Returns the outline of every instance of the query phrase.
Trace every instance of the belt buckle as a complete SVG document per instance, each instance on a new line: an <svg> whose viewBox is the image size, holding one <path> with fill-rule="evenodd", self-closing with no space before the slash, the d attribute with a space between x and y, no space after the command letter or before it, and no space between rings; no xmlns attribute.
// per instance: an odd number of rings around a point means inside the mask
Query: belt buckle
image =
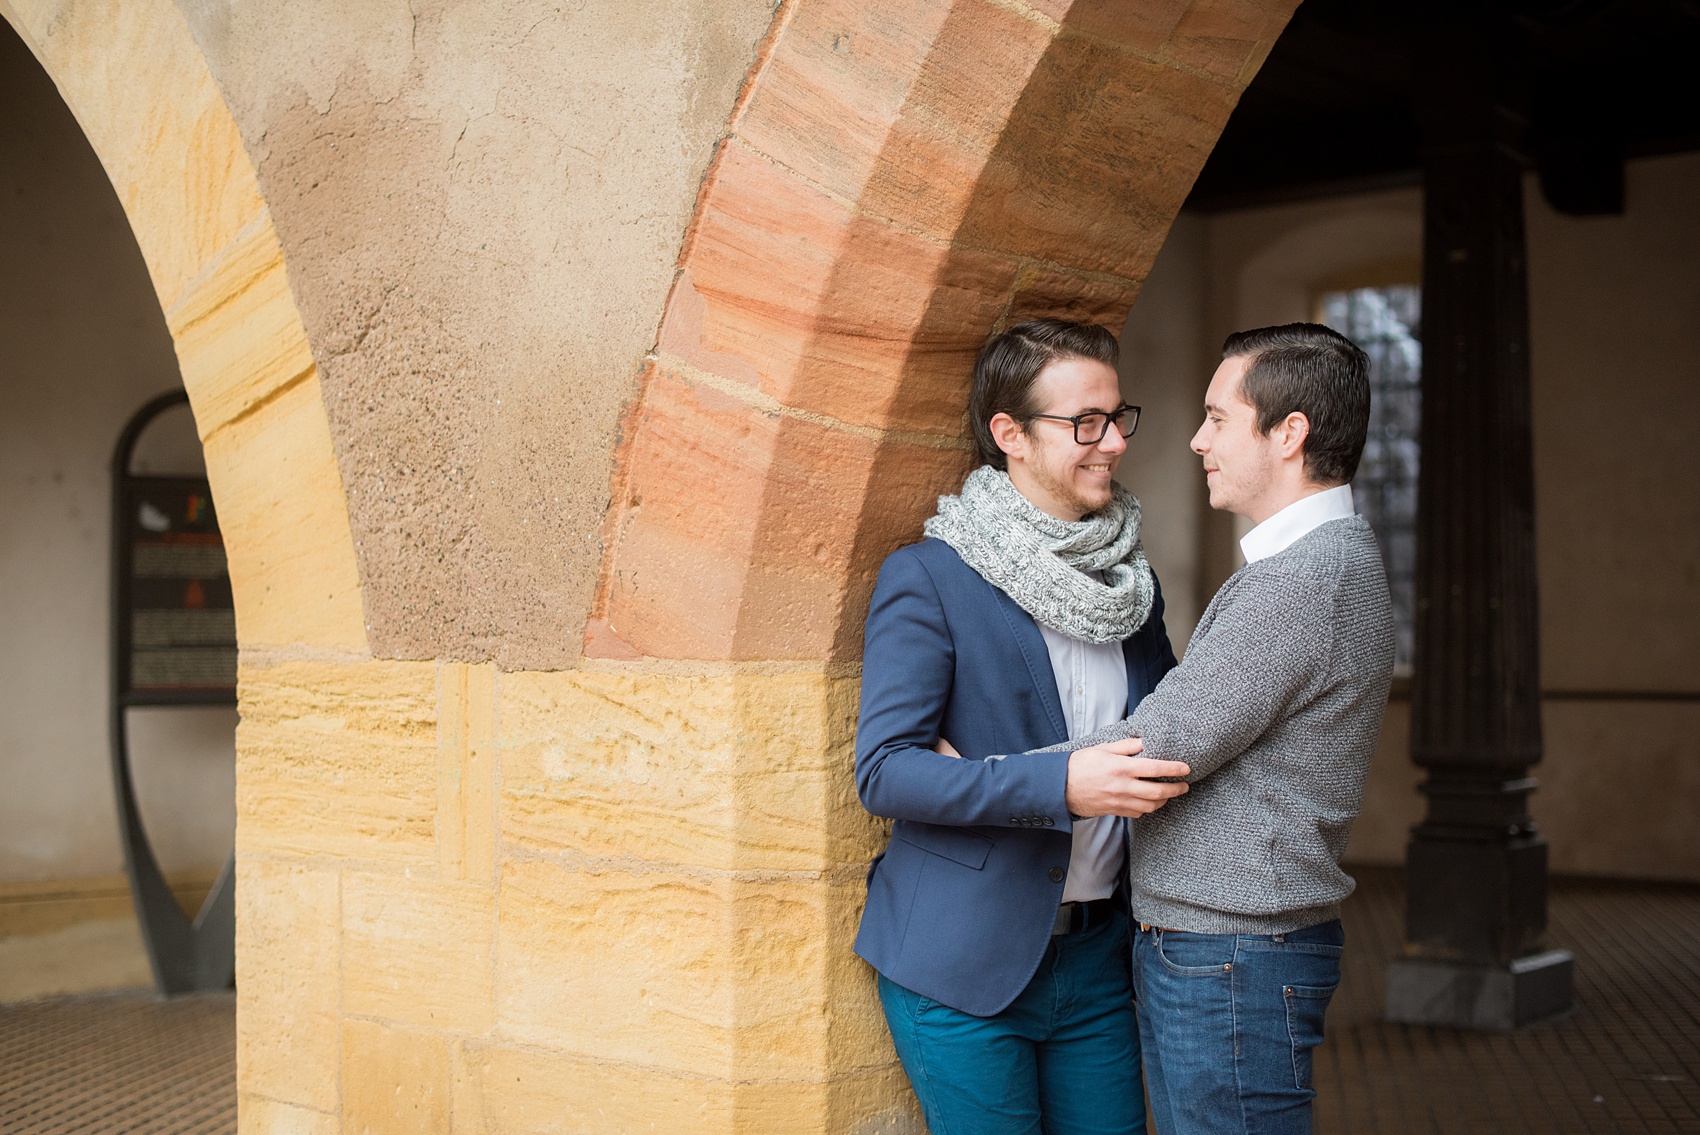
<svg viewBox="0 0 1700 1135"><path fill-rule="evenodd" d="M1065 902L1060 904L1054 920L1051 935L1053 937L1064 935L1075 932L1079 927L1082 904L1075 902Z"/></svg>

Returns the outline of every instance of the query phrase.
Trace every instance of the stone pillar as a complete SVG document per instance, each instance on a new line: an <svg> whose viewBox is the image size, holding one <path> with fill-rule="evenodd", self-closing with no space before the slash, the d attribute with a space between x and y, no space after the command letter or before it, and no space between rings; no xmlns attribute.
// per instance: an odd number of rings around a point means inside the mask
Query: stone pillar
<svg viewBox="0 0 1700 1135"><path fill-rule="evenodd" d="M1431 85L1418 96L1426 135L1423 348L1422 465L1419 484L1416 654L1412 693L1412 759L1426 771L1427 815L1412 833L1407 862L1407 944L1388 972L1387 1013L1392 1021L1507 1029L1559 1011L1571 1004L1571 958L1545 949L1547 846L1530 819L1527 802L1536 782L1527 774L1542 752L1530 403L1529 336L1520 143L1524 127L1515 104L1515 43L1484 18L1453 17L1422 68Z"/></svg>

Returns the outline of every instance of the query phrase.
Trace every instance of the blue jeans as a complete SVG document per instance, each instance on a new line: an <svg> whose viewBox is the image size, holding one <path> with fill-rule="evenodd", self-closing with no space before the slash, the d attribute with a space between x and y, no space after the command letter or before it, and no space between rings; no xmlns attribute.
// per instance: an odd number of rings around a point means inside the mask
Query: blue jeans
<svg viewBox="0 0 1700 1135"><path fill-rule="evenodd" d="M918 995L880 976L879 993L897 1052L919 1100L931 1135L1141 1135L1145 1126L1138 1029L1131 1000L1127 919L1120 912L1103 924L1053 938L1033 978L1014 1002L993 1017L976 1017Z"/></svg>
<svg viewBox="0 0 1700 1135"><path fill-rule="evenodd" d="M1340 921L1336 920L1282 935L1214 935L1135 928L1133 970L1153 1119L1162 1135L1308 1135L1311 1127L1313 1049L1322 1041L1325 1011L1339 981L1344 938Z"/></svg>

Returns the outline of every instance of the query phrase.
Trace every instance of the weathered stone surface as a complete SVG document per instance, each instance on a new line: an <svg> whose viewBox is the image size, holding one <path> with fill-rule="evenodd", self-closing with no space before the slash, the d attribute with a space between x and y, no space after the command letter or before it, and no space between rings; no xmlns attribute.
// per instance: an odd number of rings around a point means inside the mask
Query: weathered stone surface
<svg viewBox="0 0 1700 1135"><path fill-rule="evenodd" d="M662 867L568 866L544 862L510 861L503 866L497 953L497 1015L501 1033L519 1042L581 1055L721 1078L742 1079L805 1076L824 1064L824 888L806 876L775 874L756 879Z"/></svg>
<svg viewBox="0 0 1700 1135"><path fill-rule="evenodd" d="M227 4L185 0L182 7L247 143L289 258L298 301L320 368L363 572L375 652L384 657L494 660L509 668L564 666L575 658L592 589L617 424L653 338L700 185L775 10L770 0L633 0L564 5L540 0L483 3Z"/></svg>
<svg viewBox="0 0 1700 1135"><path fill-rule="evenodd" d="M444 876L493 885L496 835L495 786L497 772L496 675L494 666L470 666L459 663L440 663L437 668L438 758L438 791L435 830L440 868Z"/></svg>
<svg viewBox="0 0 1700 1135"><path fill-rule="evenodd" d="M925 1135L903 1073L894 1066L823 1080L789 1080L735 1083L510 1046L469 1043L456 1052L453 1130L459 1135L544 1135L565 1130L593 1135L655 1130L723 1135L748 1132L832 1131L868 1135Z"/></svg>
<svg viewBox="0 0 1700 1135"><path fill-rule="evenodd" d="M250 856L238 859L237 894L237 980L241 993L237 1039L237 1080L241 1092L326 1113L339 1112L341 955L340 883L335 871L280 864Z"/></svg>
<svg viewBox="0 0 1700 1135"><path fill-rule="evenodd" d="M373 1022L351 1019L343 1023L343 1060L344 1106L341 1125L344 1135L436 1135L450 1130L451 1080L449 1041L440 1035Z"/></svg>
<svg viewBox="0 0 1700 1135"><path fill-rule="evenodd" d="M492 886L432 880L389 873L348 872L343 879L342 917L344 958L342 1013L371 1017L447 1032L483 1033L493 1024L492 949L495 926L494 892Z"/></svg>
<svg viewBox="0 0 1700 1135"><path fill-rule="evenodd" d="M238 1135L339 1135L341 1128L340 1117L335 1114L284 1103L251 1093L238 1092Z"/></svg>
<svg viewBox="0 0 1700 1135"><path fill-rule="evenodd" d="M1154 56L1169 40L1175 29L1195 0L1032 0L1033 6L1060 22L1066 31L1086 34L1120 43L1148 57Z"/></svg>
<svg viewBox="0 0 1700 1135"><path fill-rule="evenodd" d="M240 677L243 720L238 729L237 850L275 856L332 856L355 861L384 862L434 868L439 860L435 837L438 759L435 732L434 666L427 663L372 662L359 664L291 663L262 668L244 667Z"/></svg>
<svg viewBox="0 0 1700 1135"><path fill-rule="evenodd" d="M1210 0L1193 4L1179 22L1163 54L1165 58L1231 81L1241 87L1249 82L1263 62L1296 5L1286 0Z"/></svg>
<svg viewBox="0 0 1700 1135"><path fill-rule="evenodd" d="M919 537L921 515L937 493L954 489L966 467L963 451L839 428L742 402L717 388L656 369L633 424L636 439L628 453L603 616L611 632L645 656L695 658L816 658L859 647L841 638L844 617L866 604L863 582L888 552ZM895 498L869 492L874 480L903 485ZM686 488L714 484L712 495Z"/></svg>
<svg viewBox="0 0 1700 1135"><path fill-rule="evenodd" d="M219 250L167 313L167 321L184 369L184 383L194 401L199 431L204 438L238 418L255 412L292 384L303 381L315 368L288 283L282 249L263 211L229 245Z"/></svg>
<svg viewBox="0 0 1700 1135"><path fill-rule="evenodd" d="M819 673L663 675L621 671L521 674L503 676L501 785L504 842L511 846L611 858L628 857L716 869L822 870L845 854L861 858L867 853L869 823L849 792L855 693L854 680L828 678Z"/></svg>
<svg viewBox="0 0 1700 1135"><path fill-rule="evenodd" d="M366 653L362 600L340 480L330 456L330 443L316 373L310 370L303 380L284 389L258 413L233 421L204 440L210 484L217 502L235 598L239 640L245 648L307 646L355 654Z"/></svg>
<svg viewBox="0 0 1700 1135"><path fill-rule="evenodd" d="M697 221L686 270L675 287L661 330L659 350L693 367L754 386L783 405L861 426L904 429L953 438L961 429L964 372L1002 308L1017 271L1015 261L946 246L856 212L743 146L733 145L717 170L715 190Z"/></svg>
<svg viewBox="0 0 1700 1135"><path fill-rule="evenodd" d="M1139 283L1125 278L1064 271L1047 267L1032 267L1022 273L1011 302L1009 321L1013 323L1026 319L1048 316L1102 324L1119 332L1139 291Z"/></svg>
<svg viewBox="0 0 1700 1135"><path fill-rule="evenodd" d="M1072 268L1143 280L1173 218L1239 97L1239 86L1148 61L1112 43L1089 37L1064 35L1055 40L1036 68L984 172L956 239Z"/></svg>

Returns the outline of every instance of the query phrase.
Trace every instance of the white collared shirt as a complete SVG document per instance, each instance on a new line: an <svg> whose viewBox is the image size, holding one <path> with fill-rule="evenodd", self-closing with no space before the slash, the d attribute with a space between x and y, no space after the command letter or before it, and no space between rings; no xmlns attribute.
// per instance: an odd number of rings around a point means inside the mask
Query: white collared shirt
<svg viewBox="0 0 1700 1135"><path fill-rule="evenodd" d="M1126 716L1128 683L1126 660L1121 643L1094 644L1070 637L1039 622L1048 651L1069 737L1079 737L1119 721ZM1073 821L1070 864L1062 895L1062 901L1086 901L1113 895L1125 853L1125 820L1114 815Z"/></svg>
<svg viewBox="0 0 1700 1135"><path fill-rule="evenodd" d="M1322 524L1356 515L1350 484L1344 484L1317 492L1292 503L1256 526L1240 540L1240 548L1248 564L1277 554Z"/></svg>

